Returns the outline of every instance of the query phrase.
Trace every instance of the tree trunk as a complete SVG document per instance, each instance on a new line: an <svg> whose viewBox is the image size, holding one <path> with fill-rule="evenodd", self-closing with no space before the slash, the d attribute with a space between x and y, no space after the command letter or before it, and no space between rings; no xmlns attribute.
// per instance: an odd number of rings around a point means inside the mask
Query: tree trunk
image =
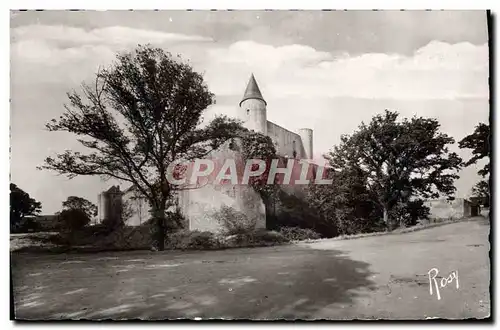
<svg viewBox="0 0 500 330"><path fill-rule="evenodd" d="M387 207L384 206L383 211L383 219L385 224L389 231L393 230L389 220L388 211Z"/></svg>
<svg viewBox="0 0 500 330"><path fill-rule="evenodd" d="M165 215L163 211L162 214L162 215L158 217L157 221L158 225L158 250L160 251L164 251L165 249L165 238L166 234L165 229Z"/></svg>
<svg viewBox="0 0 500 330"><path fill-rule="evenodd" d="M265 211L266 229L268 229L272 230L276 229L276 205L275 201L269 200L265 201L264 200Z"/></svg>
<svg viewBox="0 0 500 330"><path fill-rule="evenodd" d="M277 204L277 200L278 199L273 196L265 196L261 195L261 198L263 202L265 209L265 213L266 229L271 230L275 230L277 227L277 208L276 210Z"/></svg>
<svg viewBox="0 0 500 330"><path fill-rule="evenodd" d="M155 228L153 238L153 248L157 249L159 251L164 251L165 249L165 210L160 208L157 209L156 208L153 215L154 219L154 224Z"/></svg>

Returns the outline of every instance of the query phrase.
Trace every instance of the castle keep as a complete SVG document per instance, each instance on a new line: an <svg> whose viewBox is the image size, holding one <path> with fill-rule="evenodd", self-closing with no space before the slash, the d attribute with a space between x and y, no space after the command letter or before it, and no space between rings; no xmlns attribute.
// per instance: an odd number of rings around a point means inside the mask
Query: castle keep
<svg viewBox="0 0 500 330"><path fill-rule="evenodd" d="M208 184L200 188L184 190L179 192L177 198L178 207L188 222L190 230L217 231L221 225L213 218L213 213L220 209L222 205L230 206L250 217L255 217L259 228L266 228L265 208L260 196L248 185L218 185ZM296 133L267 120L267 103L260 90L253 74L252 74L240 103L235 117L241 120L246 128L270 137L274 143L280 157L309 160L313 159L313 130L308 128L302 128ZM134 187L129 188L122 192L113 187L98 196L99 222L111 216L117 210L111 205L121 205L116 200L126 200L133 209L133 216L127 221L127 225L140 225L150 218L148 202L141 198L137 198ZM225 146L211 153L210 157L218 160L238 157L238 153ZM288 187L289 192L294 193L301 189Z"/></svg>

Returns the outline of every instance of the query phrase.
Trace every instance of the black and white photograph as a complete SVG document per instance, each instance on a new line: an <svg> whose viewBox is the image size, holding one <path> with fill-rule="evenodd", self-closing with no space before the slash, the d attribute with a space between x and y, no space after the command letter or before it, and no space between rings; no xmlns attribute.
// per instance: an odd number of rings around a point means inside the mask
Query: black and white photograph
<svg viewBox="0 0 500 330"><path fill-rule="evenodd" d="M278 321L409 320L486 320L492 318L492 234L490 225L492 129L492 12L484 10L10 10L10 243L11 319L17 321L80 320L213 320Z"/></svg>

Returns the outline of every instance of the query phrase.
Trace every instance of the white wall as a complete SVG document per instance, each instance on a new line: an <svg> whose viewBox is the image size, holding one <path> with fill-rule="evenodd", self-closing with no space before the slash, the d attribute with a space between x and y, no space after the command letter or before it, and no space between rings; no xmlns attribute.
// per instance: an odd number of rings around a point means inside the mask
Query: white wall
<svg viewBox="0 0 500 330"><path fill-rule="evenodd" d="M267 135L272 138L277 145L277 151L279 155L283 156L287 155L290 159L293 157L293 143L295 140L295 149L297 153L296 158L307 158L302 142L301 137L296 133L290 131L272 122L268 121L267 124Z"/></svg>
<svg viewBox="0 0 500 330"><path fill-rule="evenodd" d="M179 194L179 205L182 213L188 219L191 230L205 230L214 232L218 231L222 228L214 216L214 213L219 210L224 205L232 207L250 217L257 219L257 228L265 228L266 224L265 219L265 209L261 198L249 185L234 185L229 183L220 185L208 184L202 187L198 188L181 191ZM229 149L229 142L222 147L211 154L210 158L222 164L227 159L236 159L237 165L241 159L239 152L235 151ZM237 166L238 170L243 169ZM241 172L239 177L241 179Z"/></svg>
<svg viewBox="0 0 500 330"><path fill-rule="evenodd" d="M127 202L132 208L134 212L131 218L126 220L126 225L133 226L139 226L150 218L150 214L149 212L150 208L148 203L146 199L136 198L133 192L128 192L123 195L124 202Z"/></svg>
<svg viewBox="0 0 500 330"><path fill-rule="evenodd" d="M464 199L458 198L452 201L447 201L446 199L432 200L426 201L425 203L430 209L430 214L429 219L458 219L464 217Z"/></svg>
<svg viewBox="0 0 500 330"><path fill-rule="evenodd" d="M191 188L181 191L178 193L180 211L188 221L190 230L196 230L217 232L222 228L214 217L214 213L220 209L222 205L230 206L238 211L242 212L249 217L256 218L257 222L257 228L266 228L265 213L265 208L261 198L249 185L240 185L224 184L220 185L208 184L201 187ZM133 216L126 224L136 226L150 218L149 212L149 206L145 200L132 200L133 193L129 192L124 195L124 198L131 203L136 211ZM227 159L237 159L239 156L238 152L229 149L229 143L225 143L227 144L211 154L209 157L222 163Z"/></svg>

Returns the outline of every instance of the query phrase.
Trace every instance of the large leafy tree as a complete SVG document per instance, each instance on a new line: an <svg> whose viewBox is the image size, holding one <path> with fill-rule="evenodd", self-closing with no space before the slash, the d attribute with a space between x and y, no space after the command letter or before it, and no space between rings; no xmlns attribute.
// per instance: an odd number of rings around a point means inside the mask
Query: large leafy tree
<svg viewBox="0 0 500 330"><path fill-rule="evenodd" d="M462 139L459 143L459 148L466 148L472 150L472 156L469 160L464 163L465 166L469 166L475 164L482 159L487 158L488 160L484 167L478 171L478 174L484 177L489 174L490 170L490 165L489 160L491 152L490 143L490 126L483 123L479 123L475 128L474 132Z"/></svg>
<svg viewBox="0 0 500 330"><path fill-rule="evenodd" d="M91 202L84 198L76 196L69 196L66 201L62 202L63 210L72 210L77 209L82 211L86 214L89 219L95 216L97 216L97 206Z"/></svg>
<svg viewBox="0 0 500 330"><path fill-rule="evenodd" d="M58 119L52 120L47 126L50 131L64 131L79 135L79 142L87 149L86 153L67 151L54 157L48 157L42 167L73 177L79 175L97 175L129 182L136 186L141 195L149 201L156 224L156 234L154 240L157 249L164 250L166 210L173 205L173 197L179 186L173 185L167 180L169 165L180 160L190 160L203 157L239 132L240 124L226 117L218 117L202 127L202 113L215 101L214 96L208 89L201 75L193 70L190 65L160 49L147 46L139 46L134 51L117 55L117 60L111 67L98 71L93 85L83 83L81 93L73 92L68 94L69 104L65 106L66 112Z"/></svg>
<svg viewBox="0 0 500 330"><path fill-rule="evenodd" d="M455 190L454 181L458 176L456 172L460 169L462 161L457 154L449 151L447 146L454 143L454 139L439 131L440 125L436 119L417 117L398 121L398 113L386 110L384 114L375 115L369 124L362 123L352 135L342 135L340 145L336 146L326 157L334 171L341 173L345 171L357 173L357 177L364 181L366 199L375 204L381 211L385 223L390 229L393 225L390 219L390 211L399 202L406 200L411 196L417 196L425 198L436 198L442 194L451 198Z"/></svg>
<svg viewBox="0 0 500 330"><path fill-rule="evenodd" d="M41 203L32 198L28 193L24 191L15 184L10 182L10 215L11 227L14 228L20 225L21 221L25 216L36 215L41 212Z"/></svg>
<svg viewBox="0 0 500 330"><path fill-rule="evenodd" d="M491 144L490 141L490 126L480 122L475 128L474 132L459 141L459 147L463 149L472 149L472 157L463 164L466 166L470 166L485 158L488 159L486 163L478 172L483 178L489 175L490 171ZM488 179L483 179L474 186L472 190L473 196L484 204L489 205L490 193L490 183Z"/></svg>
<svg viewBox="0 0 500 330"><path fill-rule="evenodd" d="M334 172L330 170L326 172L326 178L333 180L331 185L322 185L310 184L307 188L307 192L306 199L310 206L318 212L320 220L320 226L328 236L334 236L338 234L345 235L376 231L381 228L380 223L380 218L382 214L377 206L371 199L366 184L366 174L358 167L348 167Z"/></svg>
<svg viewBox="0 0 500 330"><path fill-rule="evenodd" d="M61 228L70 232L75 232L81 229L89 224L91 220L87 213L83 210L78 208L69 208L62 210L58 215Z"/></svg>

